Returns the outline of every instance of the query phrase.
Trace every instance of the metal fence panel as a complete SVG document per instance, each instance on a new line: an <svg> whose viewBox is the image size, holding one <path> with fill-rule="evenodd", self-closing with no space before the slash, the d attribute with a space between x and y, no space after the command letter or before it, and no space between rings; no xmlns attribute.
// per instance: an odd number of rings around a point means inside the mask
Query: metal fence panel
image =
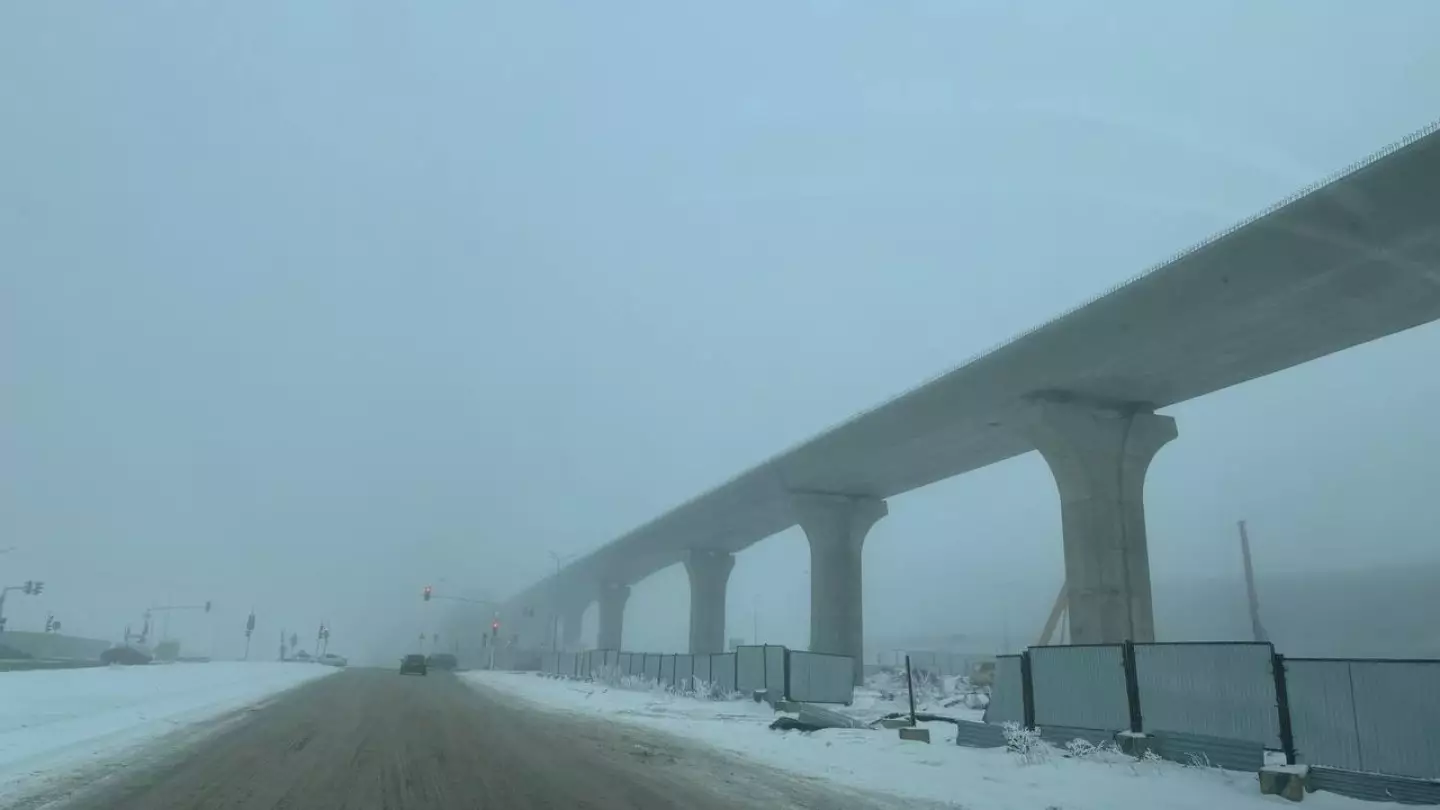
<svg viewBox="0 0 1440 810"><path fill-rule="evenodd" d="M694 669L693 674L696 684L694 688L700 689L700 684L705 684L707 689L712 680L711 667L712 655L695 655L693 663Z"/></svg>
<svg viewBox="0 0 1440 810"><path fill-rule="evenodd" d="M664 656L657 654L646 654L644 658L644 663L643 676L647 682L658 682L660 677L661 666Z"/></svg>
<svg viewBox="0 0 1440 810"><path fill-rule="evenodd" d="M609 668L618 668L619 662L620 651L616 650L605 650L605 666Z"/></svg>
<svg viewBox="0 0 1440 810"><path fill-rule="evenodd" d="M1115 742L1115 732L1102 729L1056 726L1052 725L1038 728L1041 739L1055 746L1063 748L1072 741L1078 739L1085 741L1097 746L1106 743Z"/></svg>
<svg viewBox="0 0 1440 810"><path fill-rule="evenodd" d="M1393 806L1389 803L1419 805L1440 805L1440 782L1350 771L1323 767L1310 767L1307 779L1307 789L1322 790L1366 801L1384 802L1386 807Z"/></svg>
<svg viewBox="0 0 1440 810"><path fill-rule="evenodd" d="M662 656L660 659L660 668L658 676L658 681L663 685L672 688L675 686L676 663L676 654Z"/></svg>
<svg viewBox="0 0 1440 810"><path fill-rule="evenodd" d="M632 654L624 652L617 653L616 674L621 675L627 675L630 673Z"/></svg>
<svg viewBox="0 0 1440 810"><path fill-rule="evenodd" d="M549 674L555 674L558 670L558 654L551 652L541 653L541 660L540 671Z"/></svg>
<svg viewBox="0 0 1440 810"><path fill-rule="evenodd" d="M783 695L786 682L787 648L780 645L765 645L763 649L765 662L765 682L764 687L772 696ZM853 660L852 662L852 683L853 681Z"/></svg>
<svg viewBox="0 0 1440 810"><path fill-rule="evenodd" d="M787 694L788 700L817 703L835 703L848 704L853 701L854 687L854 665L852 657L802 651L789 651Z"/></svg>
<svg viewBox="0 0 1440 810"><path fill-rule="evenodd" d="M1355 706L1356 727L1363 766L1360 770L1420 779L1440 779L1440 661L1352 661L1350 667Z"/></svg>
<svg viewBox="0 0 1440 810"><path fill-rule="evenodd" d="M1124 647L1120 645L1087 646L1044 646L1029 649L1035 707L1034 723L1043 729L1050 726L1111 731L1129 730L1130 726L1129 702L1124 665Z"/></svg>
<svg viewBox="0 0 1440 810"><path fill-rule="evenodd" d="M1284 663L1291 719L1292 734L1298 761L1309 765L1324 765L1353 770L1361 770L1362 764L1356 728L1356 721L1349 662L1342 660L1308 660L1286 659Z"/></svg>
<svg viewBox="0 0 1440 810"><path fill-rule="evenodd" d="M675 664L674 680L676 689L683 692L691 692L695 688L693 680L695 655L676 655Z"/></svg>
<svg viewBox="0 0 1440 810"><path fill-rule="evenodd" d="M990 700L984 715L985 722L999 724L1007 722L1024 723L1025 719L1022 668L1020 656L999 656L996 660L996 666Z"/></svg>
<svg viewBox="0 0 1440 810"><path fill-rule="evenodd" d="M764 646L737 646L734 654L736 658L736 678L735 689L743 693L748 693L765 688L765 665Z"/></svg>
<svg viewBox="0 0 1440 810"><path fill-rule="evenodd" d="M1270 644L1248 643L1135 644L1136 670L1144 730L1180 732L1256 742L1275 750L1281 747L1273 668L1273 649Z"/></svg>
<svg viewBox="0 0 1440 810"><path fill-rule="evenodd" d="M1003 730L997 725L960 720L957 724L956 744L961 746L977 748L998 748L1005 747L1006 743Z"/></svg>
<svg viewBox="0 0 1440 810"><path fill-rule="evenodd" d="M1258 742L1176 732L1157 731L1150 734L1151 748L1160 756L1168 760L1190 765L1219 767L1228 770L1257 773L1264 766L1265 752L1264 745Z"/></svg>
<svg viewBox="0 0 1440 810"><path fill-rule="evenodd" d="M711 654L712 682L716 691L722 694L727 694L737 691L736 681L737 653Z"/></svg>

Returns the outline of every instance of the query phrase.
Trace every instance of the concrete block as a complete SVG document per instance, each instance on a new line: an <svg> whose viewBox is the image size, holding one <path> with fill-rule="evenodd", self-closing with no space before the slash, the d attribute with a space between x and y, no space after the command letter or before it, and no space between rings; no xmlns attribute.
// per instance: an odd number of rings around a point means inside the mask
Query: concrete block
<svg viewBox="0 0 1440 810"><path fill-rule="evenodd" d="M922 742L927 744L931 742L930 730L925 728L906 727L899 729L899 736L901 740L905 740Z"/></svg>
<svg viewBox="0 0 1440 810"><path fill-rule="evenodd" d="M1302 801L1305 795L1305 782L1308 769L1303 766L1265 766L1259 773L1260 791L1262 795L1275 795L1296 802Z"/></svg>
<svg viewBox="0 0 1440 810"><path fill-rule="evenodd" d="M1119 732L1115 738L1118 746L1122 752L1138 758L1142 757L1154 748L1154 739L1142 733L1128 732Z"/></svg>
<svg viewBox="0 0 1440 810"><path fill-rule="evenodd" d="M882 727L888 729L900 729L910 727L911 724L908 718L885 718L880 721Z"/></svg>

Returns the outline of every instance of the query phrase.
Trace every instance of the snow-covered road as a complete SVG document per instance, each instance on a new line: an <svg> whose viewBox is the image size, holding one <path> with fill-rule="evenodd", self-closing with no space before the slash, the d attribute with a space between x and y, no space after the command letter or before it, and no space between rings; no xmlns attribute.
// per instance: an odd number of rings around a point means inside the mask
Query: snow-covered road
<svg viewBox="0 0 1440 810"><path fill-rule="evenodd" d="M335 672L320 665L268 663L215 662L195 664L0 673L0 807L10 798L75 774L75 770L122 756L164 736L258 702L300 684Z"/></svg>
<svg viewBox="0 0 1440 810"><path fill-rule="evenodd" d="M955 746L953 725L930 724L934 745L899 741L896 731L827 730L811 734L771 731L767 727L775 716L768 706L747 701L713 702L660 692L633 691L517 673L477 672L461 676L550 709L609 717L617 721L655 728L793 772L872 791L952 803L970 810L1153 810L1275 809L1289 805L1282 799L1260 796L1255 775L1181 766L1169 762L1143 763L1122 755L1075 759L1054 755L1043 762L1028 765L1004 750L982 750ZM1381 810L1399 805L1369 803L1318 792L1306 798L1305 806L1313 810Z"/></svg>

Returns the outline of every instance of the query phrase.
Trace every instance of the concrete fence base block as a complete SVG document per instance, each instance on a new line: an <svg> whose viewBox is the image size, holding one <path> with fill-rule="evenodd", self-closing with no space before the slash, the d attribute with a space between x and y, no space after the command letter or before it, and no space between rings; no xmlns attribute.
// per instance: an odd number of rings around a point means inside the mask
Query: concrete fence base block
<svg viewBox="0 0 1440 810"><path fill-rule="evenodd" d="M1139 758L1143 756L1154 748L1154 741L1148 735L1132 732L1121 732L1116 735L1115 739L1118 746L1123 753Z"/></svg>
<svg viewBox="0 0 1440 810"><path fill-rule="evenodd" d="M908 727L899 729L899 736L901 740L915 741L922 742L927 744L931 742L930 730L925 728L919 728Z"/></svg>
<svg viewBox="0 0 1440 810"><path fill-rule="evenodd" d="M1302 766L1266 766L1259 771L1260 791L1262 795L1273 795L1297 802L1302 801L1305 795L1306 769Z"/></svg>
<svg viewBox="0 0 1440 810"><path fill-rule="evenodd" d="M880 721L882 727L888 729L901 729L910 727L911 724L908 718L885 718Z"/></svg>

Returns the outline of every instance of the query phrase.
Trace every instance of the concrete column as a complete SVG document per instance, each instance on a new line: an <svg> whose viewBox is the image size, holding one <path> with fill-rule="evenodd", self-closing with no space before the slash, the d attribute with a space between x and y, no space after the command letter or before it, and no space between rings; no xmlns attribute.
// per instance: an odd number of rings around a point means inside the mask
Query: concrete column
<svg viewBox="0 0 1440 810"><path fill-rule="evenodd" d="M1072 643L1152 642L1155 636L1143 497L1145 475L1156 451L1178 435L1174 419L1143 410L1110 409L1058 402L1035 402L1027 418L1028 433L1049 466L1058 486L1061 503L1069 624Z"/></svg>
<svg viewBox="0 0 1440 810"><path fill-rule="evenodd" d="M855 682L860 683L863 677L863 651L862 550L865 537L872 526L889 512L885 501L872 498L822 494L795 494L793 500L797 521L806 534L811 552L811 619L810 650L852 656L855 664Z"/></svg>
<svg viewBox="0 0 1440 810"><path fill-rule="evenodd" d="M689 652L693 654L724 653L725 647L726 591L729 577L735 562L733 554L722 551L698 549L690 551L684 561L690 584L690 621Z"/></svg>
<svg viewBox="0 0 1440 810"><path fill-rule="evenodd" d="M599 613L598 648L606 650L622 650L622 641L623 621L625 605L630 594L630 586L618 583L608 582L601 585L599 599Z"/></svg>
<svg viewBox="0 0 1440 810"><path fill-rule="evenodd" d="M562 634L562 650L577 650L580 646L584 611L589 607L589 602L577 602L562 606L561 614Z"/></svg>

